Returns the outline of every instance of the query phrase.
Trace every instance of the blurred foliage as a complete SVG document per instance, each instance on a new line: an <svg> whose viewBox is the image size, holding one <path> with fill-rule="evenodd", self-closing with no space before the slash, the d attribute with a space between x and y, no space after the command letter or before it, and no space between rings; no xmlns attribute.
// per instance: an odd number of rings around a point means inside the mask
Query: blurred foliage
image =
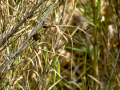
<svg viewBox="0 0 120 90"><path fill-rule="evenodd" d="M52 25L47 28L40 27L37 32L43 36L35 41L32 37L27 43L24 50L9 63L0 73L0 89L3 90L22 90L20 89L27 90L25 89L34 90L91 90L95 90L94 86L97 82L99 90L118 90L120 87L119 83L120 79L119 67L120 57L119 59L120 51L120 38L119 34L120 30L120 0L96 0L97 4L96 7L94 7L92 5L93 0L43 0L42 4L35 10L31 17L26 20L17 30L0 48L0 68L12 57L25 41L29 36L32 31L43 19L53 4L56 3L56 5L48 17L51 21ZM26 18L29 13L34 9L41 0L0 0L0 42L17 26L19 22ZM94 46L97 46L96 52L97 54L98 72L97 70L98 75L96 78L94 74L96 67L94 67L95 50ZM96 14L96 24L94 24L94 15ZM95 8L97 9L97 13L94 13L94 8ZM96 33L94 36L94 27L96 29ZM95 36L97 41L94 44Z"/></svg>

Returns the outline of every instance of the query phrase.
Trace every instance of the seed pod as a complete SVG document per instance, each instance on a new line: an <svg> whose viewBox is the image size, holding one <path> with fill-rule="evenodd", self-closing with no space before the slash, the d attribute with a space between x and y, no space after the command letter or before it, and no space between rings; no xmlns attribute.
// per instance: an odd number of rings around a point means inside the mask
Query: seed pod
<svg viewBox="0 0 120 90"><path fill-rule="evenodd" d="M33 36L33 40L37 41L38 40L42 37L41 34L37 33L36 32Z"/></svg>
<svg viewBox="0 0 120 90"><path fill-rule="evenodd" d="M47 27L51 26L51 20L48 18L46 18L43 22L42 27L45 28L49 28Z"/></svg>

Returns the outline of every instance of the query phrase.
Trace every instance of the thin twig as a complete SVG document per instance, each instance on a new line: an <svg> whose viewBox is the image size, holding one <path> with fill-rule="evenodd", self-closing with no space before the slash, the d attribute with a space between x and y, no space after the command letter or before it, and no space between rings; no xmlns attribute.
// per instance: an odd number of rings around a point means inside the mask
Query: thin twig
<svg viewBox="0 0 120 90"><path fill-rule="evenodd" d="M113 68L110 75L109 79L107 83L106 89L104 90L108 90L109 89L109 85L114 73L117 63L117 62L119 58L120 52L120 50L119 50L115 61L114 64Z"/></svg>

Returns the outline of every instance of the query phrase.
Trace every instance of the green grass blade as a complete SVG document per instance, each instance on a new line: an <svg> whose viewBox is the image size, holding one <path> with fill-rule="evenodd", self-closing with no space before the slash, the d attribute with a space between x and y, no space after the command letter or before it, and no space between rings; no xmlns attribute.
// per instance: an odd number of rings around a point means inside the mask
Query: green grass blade
<svg viewBox="0 0 120 90"><path fill-rule="evenodd" d="M75 84L80 90L82 90L82 89L76 82L72 81L68 82L71 84Z"/></svg>
<svg viewBox="0 0 120 90"><path fill-rule="evenodd" d="M7 54L9 55L10 54L9 49L9 47L7 47Z"/></svg>
<svg viewBox="0 0 120 90"><path fill-rule="evenodd" d="M86 50L77 48L73 48L73 50L82 52L86 52ZM72 47L64 47L67 49L71 49L72 51Z"/></svg>
<svg viewBox="0 0 120 90"><path fill-rule="evenodd" d="M18 0L16 3L17 6L21 0Z"/></svg>

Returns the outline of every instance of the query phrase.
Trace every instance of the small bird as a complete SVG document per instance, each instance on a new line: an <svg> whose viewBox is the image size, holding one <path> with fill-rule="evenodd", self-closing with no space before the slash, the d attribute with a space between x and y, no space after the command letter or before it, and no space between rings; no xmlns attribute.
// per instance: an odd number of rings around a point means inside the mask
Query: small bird
<svg viewBox="0 0 120 90"><path fill-rule="evenodd" d="M42 35L38 33L35 33L33 36L33 40L37 41L38 40L42 37Z"/></svg>
<svg viewBox="0 0 120 90"><path fill-rule="evenodd" d="M48 18L46 18L43 22L42 27L45 28L49 28L47 27L51 26L51 20Z"/></svg>

